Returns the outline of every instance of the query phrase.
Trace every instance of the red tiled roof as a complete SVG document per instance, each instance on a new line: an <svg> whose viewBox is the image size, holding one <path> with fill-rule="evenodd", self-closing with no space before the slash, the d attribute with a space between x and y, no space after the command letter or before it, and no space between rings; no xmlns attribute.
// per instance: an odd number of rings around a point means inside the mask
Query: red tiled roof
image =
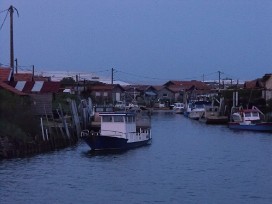
<svg viewBox="0 0 272 204"><path fill-rule="evenodd" d="M89 86L89 88L87 89L94 91L107 91L112 90L117 87L119 87L124 90L125 89L121 86L117 84L113 84L112 86L112 84L108 84L102 85L98 84L100 85L93 85Z"/></svg>
<svg viewBox="0 0 272 204"><path fill-rule="evenodd" d="M249 89L263 88L264 86L264 85L261 79L257 79L250 81L246 81L244 84L244 88Z"/></svg>
<svg viewBox="0 0 272 204"><path fill-rule="evenodd" d="M168 89L172 91L173 92L179 92L184 89L183 88L183 87L179 85L172 85L168 86Z"/></svg>
<svg viewBox="0 0 272 204"><path fill-rule="evenodd" d="M32 81L32 75L33 77L32 73L15 73L14 76L14 81Z"/></svg>
<svg viewBox="0 0 272 204"><path fill-rule="evenodd" d="M14 81L32 81L32 77L33 77L32 73L15 73L14 76ZM38 76L34 76L33 80L36 81L49 81L49 77Z"/></svg>
<svg viewBox="0 0 272 204"><path fill-rule="evenodd" d="M24 88L23 86L22 92L29 93L31 93L31 91L34 86L35 82L29 81L27 83L26 81Z"/></svg>
<svg viewBox="0 0 272 204"><path fill-rule="evenodd" d="M158 86L156 85L152 87L156 88L154 89L158 91L164 88L166 86Z"/></svg>
<svg viewBox="0 0 272 204"><path fill-rule="evenodd" d="M187 81L177 81L173 80L175 81L169 81L163 85L167 85L168 87L173 86L180 86L182 90L183 89L187 89L187 90L193 87L193 85L196 89L203 90L208 90L210 89L208 85L203 82L195 80Z"/></svg>
<svg viewBox="0 0 272 204"><path fill-rule="evenodd" d="M11 68L1 67L0 68L0 81L9 81L11 76L11 73L12 69Z"/></svg>
<svg viewBox="0 0 272 204"><path fill-rule="evenodd" d="M150 87L150 85L125 85L127 86L122 86L125 90L136 89L139 91L144 91Z"/></svg>
<svg viewBox="0 0 272 204"><path fill-rule="evenodd" d="M52 82L46 81L48 82L44 82L43 86L40 92L43 93L55 93L59 92L60 86L60 82Z"/></svg>
<svg viewBox="0 0 272 204"><path fill-rule="evenodd" d="M26 96L27 94L22 92L7 84L1 81L0 82L0 86L1 88L13 93L20 96Z"/></svg>

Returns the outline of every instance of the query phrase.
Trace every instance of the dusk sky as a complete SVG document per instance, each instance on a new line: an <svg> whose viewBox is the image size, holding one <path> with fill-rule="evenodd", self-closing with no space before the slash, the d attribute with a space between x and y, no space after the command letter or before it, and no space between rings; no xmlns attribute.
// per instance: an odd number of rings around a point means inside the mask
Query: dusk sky
<svg viewBox="0 0 272 204"><path fill-rule="evenodd" d="M261 77L267 73L272 73L272 0L266 0L114 0L12 0L3 0L0 4L0 22L2 26L0 33L0 64L9 65L9 15L5 21L6 11L11 4L19 11L19 18L14 12L14 50L20 69L30 69L33 64L37 70L87 72L110 76L110 69L115 68L114 79L135 83L159 83L171 80L199 80L218 79L218 71L222 72L221 77L243 80L250 80Z"/></svg>

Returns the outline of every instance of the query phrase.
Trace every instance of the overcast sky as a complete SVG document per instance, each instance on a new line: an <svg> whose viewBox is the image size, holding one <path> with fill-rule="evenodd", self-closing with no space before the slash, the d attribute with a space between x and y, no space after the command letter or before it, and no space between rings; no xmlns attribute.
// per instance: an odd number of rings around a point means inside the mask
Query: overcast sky
<svg viewBox="0 0 272 204"><path fill-rule="evenodd" d="M19 11L19 17L14 13L14 45L15 55L21 69L29 69L32 64L38 70L87 72L110 76L110 69L115 68L114 79L137 83L173 80L191 80L214 79L218 79L218 71L222 71L221 77L243 80L249 80L261 77L266 73L272 73L272 0L266 0L24 0L1 0L0 5L0 11L5 11L11 4ZM0 17L0 23L4 23L0 32L0 63L9 65L9 17L4 21L7 12L1 12Z"/></svg>

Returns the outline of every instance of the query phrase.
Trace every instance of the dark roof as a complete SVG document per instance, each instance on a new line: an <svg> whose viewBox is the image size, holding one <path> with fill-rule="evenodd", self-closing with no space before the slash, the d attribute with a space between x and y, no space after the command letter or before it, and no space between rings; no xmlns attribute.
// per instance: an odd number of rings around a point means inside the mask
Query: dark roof
<svg viewBox="0 0 272 204"><path fill-rule="evenodd" d="M253 89L264 88L264 83L262 79L254 79L256 80L246 81L244 84L244 88L249 89Z"/></svg>
<svg viewBox="0 0 272 204"><path fill-rule="evenodd" d="M180 92L182 89L183 88L179 85L171 85L167 87L167 88L173 92Z"/></svg>
<svg viewBox="0 0 272 204"><path fill-rule="evenodd" d="M272 74L266 74L262 77L262 81L264 81L264 82L271 78L272 76Z"/></svg>

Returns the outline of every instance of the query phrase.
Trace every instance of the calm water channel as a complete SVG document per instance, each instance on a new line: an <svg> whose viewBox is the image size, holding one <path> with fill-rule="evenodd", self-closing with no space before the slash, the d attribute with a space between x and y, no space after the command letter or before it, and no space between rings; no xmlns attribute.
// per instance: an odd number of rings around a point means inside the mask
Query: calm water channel
<svg viewBox="0 0 272 204"><path fill-rule="evenodd" d="M13 203L134 203L237 203L272 203L272 134L245 132L235 132L224 126L209 126L186 118L182 115L160 113L153 115L152 120L153 141L152 145L125 152L121 154L112 154L94 155L90 154L88 146L83 142L74 147L28 158L0 161L0 204Z"/></svg>

